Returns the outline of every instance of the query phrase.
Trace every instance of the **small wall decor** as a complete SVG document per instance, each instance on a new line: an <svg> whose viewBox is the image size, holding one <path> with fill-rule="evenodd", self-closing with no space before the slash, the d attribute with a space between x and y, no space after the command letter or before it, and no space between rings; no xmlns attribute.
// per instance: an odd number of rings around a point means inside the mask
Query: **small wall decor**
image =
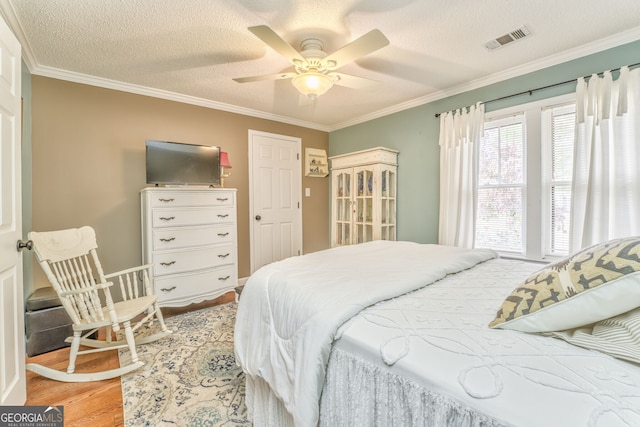
<svg viewBox="0 0 640 427"><path fill-rule="evenodd" d="M310 148L305 148L305 176L316 177L324 177L328 176L329 172L328 167L328 163L326 151L322 149Z"/></svg>

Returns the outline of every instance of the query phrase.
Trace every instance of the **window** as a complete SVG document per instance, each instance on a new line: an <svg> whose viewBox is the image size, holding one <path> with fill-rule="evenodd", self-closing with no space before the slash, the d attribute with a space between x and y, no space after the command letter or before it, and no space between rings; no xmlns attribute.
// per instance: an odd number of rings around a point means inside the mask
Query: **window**
<svg viewBox="0 0 640 427"><path fill-rule="evenodd" d="M542 116L543 136L543 177L545 200L544 206L546 211L547 238L546 251L547 255L566 255L569 250L569 239L571 196L571 188L573 168L573 152L575 133L575 105L559 106L545 109Z"/></svg>
<svg viewBox="0 0 640 427"><path fill-rule="evenodd" d="M570 219L570 204L575 113L571 95L518 106L486 114L485 131L478 148L478 166L476 227L475 246L494 249L507 255L521 256L532 259L542 259L564 255L568 252Z"/></svg>
<svg viewBox="0 0 640 427"><path fill-rule="evenodd" d="M523 246L524 182L524 115L495 121L485 126L485 133L479 144L476 231L476 246L520 253Z"/></svg>

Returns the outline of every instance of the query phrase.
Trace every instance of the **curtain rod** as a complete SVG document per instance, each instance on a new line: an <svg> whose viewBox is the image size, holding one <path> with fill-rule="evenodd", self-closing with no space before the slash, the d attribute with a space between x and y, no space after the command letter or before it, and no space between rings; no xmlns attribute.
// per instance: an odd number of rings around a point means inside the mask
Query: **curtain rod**
<svg viewBox="0 0 640 427"><path fill-rule="evenodd" d="M578 78L536 88L517 93L504 96L486 101L480 101L480 103L486 104L527 94L531 96L534 92L555 87L567 84L576 82ZM627 66L630 68L640 66L640 63L636 63ZM608 71L613 72L620 71L621 67L614 69ZM435 116L437 119L443 113L436 113ZM592 76L585 76L581 78L589 79ZM597 75L603 74L605 72L601 72Z"/></svg>

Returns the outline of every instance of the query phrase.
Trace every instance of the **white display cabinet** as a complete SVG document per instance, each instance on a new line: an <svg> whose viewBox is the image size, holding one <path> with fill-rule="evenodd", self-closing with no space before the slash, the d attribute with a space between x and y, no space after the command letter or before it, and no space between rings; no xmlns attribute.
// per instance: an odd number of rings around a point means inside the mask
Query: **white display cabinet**
<svg viewBox="0 0 640 427"><path fill-rule="evenodd" d="M332 201L331 227L332 236L331 247L361 243L374 240L396 240L397 170L397 159L398 151L382 147L330 157L331 167Z"/></svg>

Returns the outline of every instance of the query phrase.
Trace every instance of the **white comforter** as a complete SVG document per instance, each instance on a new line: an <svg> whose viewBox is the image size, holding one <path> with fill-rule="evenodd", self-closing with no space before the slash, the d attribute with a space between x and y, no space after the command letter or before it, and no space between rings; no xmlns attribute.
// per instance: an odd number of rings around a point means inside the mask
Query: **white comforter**
<svg viewBox="0 0 640 427"><path fill-rule="evenodd" d="M487 327L506 296L528 276L541 268L541 264L497 258L401 297L380 303L363 311L342 326L339 331L341 338L333 344L323 393L320 425L324 427L383 426L439 426L596 427L640 427L640 365L613 358L605 354L575 346L556 338L510 330L492 329Z"/></svg>
<svg viewBox="0 0 640 427"><path fill-rule="evenodd" d="M467 269L496 256L493 251L465 249L408 242L375 241L358 245L341 247L291 258L265 266L251 276L245 286L238 308L235 332L235 345L236 359L247 375L265 380L291 414L297 427L315 427L318 421L319 405L330 350L338 328L346 321L366 307L381 301L421 288L450 274Z"/></svg>

